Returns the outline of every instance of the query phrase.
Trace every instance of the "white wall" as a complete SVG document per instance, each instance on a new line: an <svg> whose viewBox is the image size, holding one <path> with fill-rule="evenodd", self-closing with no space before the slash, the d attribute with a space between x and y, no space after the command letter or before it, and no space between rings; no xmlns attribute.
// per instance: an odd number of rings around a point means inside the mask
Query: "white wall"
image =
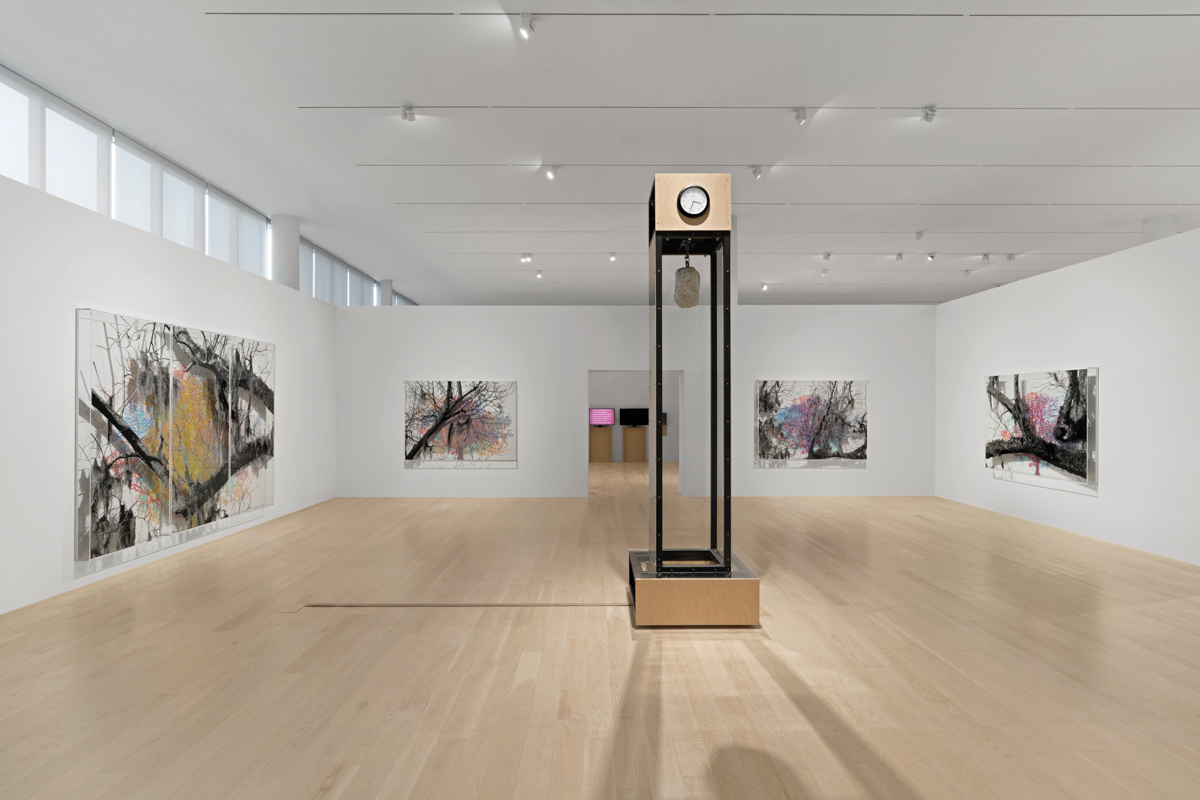
<svg viewBox="0 0 1200 800"><path fill-rule="evenodd" d="M643 369L647 361L647 311L639 307L417 307L343 307L337 309L338 495L343 496L544 496L548 497L587 496L588 370ZM517 381L518 469L481 470L403 469L404 380L509 379Z"/></svg>
<svg viewBox="0 0 1200 800"><path fill-rule="evenodd" d="M648 360L648 311L640 307L352 307L337 309L338 494L344 496L587 496L588 370L645 370ZM881 495L931 494L933 489L933 309L913 306L739 307L734 328L733 446L735 455L734 492L740 495L870 494ZM753 381L758 378L865 378L870 380L870 466L865 470L752 470ZM404 470L403 465L404 380L453 378L518 381L518 468L514 470ZM708 464L699 443L707 439L707 333L707 316L668 308L664 325L665 369L684 369L685 430L681 435L681 470L689 457ZM706 474L694 469L693 475L703 486Z"/></svg>
<svg viewBox="0 0 1200 800"><path fill-rule="evenodd" d="M1200 428L1188 421L1200 388L1200 260L1200 231L1192 231L938 306L936 310L937 411L936 492L940 496L1190 562L1200 564L1200 494L1196 490L1194 455L1200 451ZM983 464L984 380L989 374L1099 367L1099 497L1093 497L991 479Z"/></svg>
<svg viewBox="0 0 1200 800"><path fill-rule="evenodd" d="M74 353L75 308L85 307L249 337L274 343L277 347L275 505L266 511L267 520L331 498L334 490L334 308L287 288L5 178L0 178L0 331L7 346L0 348L0 370L4 383L0 398L0 446L9 456L0 462L0 613L210 541L219 533L85 578L73 579Z"/></svg>
<svg viewBox="0 0 1200 800"><path fill-rule="evenodd" d="M738 309L735 331L737 345L733 373L733 476L735 493L762 496L822 495L927 495L933 492L934 368L934 308L930 306L743 306ZM754 441L754 381L772 379L868 380L868 460L866 469L757 469L753 468Z"/></svg>

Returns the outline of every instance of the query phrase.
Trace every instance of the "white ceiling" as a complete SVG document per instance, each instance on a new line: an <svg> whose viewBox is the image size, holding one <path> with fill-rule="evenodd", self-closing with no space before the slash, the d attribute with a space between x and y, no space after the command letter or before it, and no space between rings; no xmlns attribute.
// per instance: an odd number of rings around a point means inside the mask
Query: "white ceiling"
<svg viewBox="0 0 1200 800"><path fill-rule="evenodd" d="M534 8L474 0L257 0L119 0L4 0L0 60L268 213L297 214L304 235L423 304L642 304L646 286L646 201L655 171L731 171L743 302L939 302L1139 244L1143 218L1177 213L1183 230L1200 224L1200 8L1188 0L1107 0L732 2L581 2L542 0ZM534 11L537 30L527 42L516 33L520 11ZM932 103L939 109L932 125L919 121L919 108ZM808 106L809 123L799 127L790 109ZM415 123L401 119L405 103L416 107ZM539 167L562 165L552 182Z"/></svg>

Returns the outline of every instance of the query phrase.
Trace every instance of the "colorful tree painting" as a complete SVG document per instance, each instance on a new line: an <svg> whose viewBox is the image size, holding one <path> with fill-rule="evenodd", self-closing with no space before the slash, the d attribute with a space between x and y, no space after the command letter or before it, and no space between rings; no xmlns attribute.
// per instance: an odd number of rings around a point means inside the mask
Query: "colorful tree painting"
<svg viewBox="0 0 1200 800"><path fill-rule="evenodd" d="M405 381L405 466L516 466L516 382L476 381Z"/></svg>
<svg viewBox="0 0 1200 800"><path fill-rule="evenodd" d="M865 381L758 381L756 385L756 466L804 466L808 462L865 462L867 457L867 386Z"/></svg>
<svg viewBox="0 0 1200 800"><path fill-rule="evenodd" d="M110 316L101 320L81 320L78 330L80 354L78 385L79 432L77 437L79 502L77 508L79 531L77 557L84 559L158 539L168 521L169 496L168 448L170 403L169 326L131 318Z"/></svg>
<svg viewBox="0 0 1200 800"><path fill-rule="evenodd" d="M1017 374L1009 376L990 376L987 380L988 413L986 434L985 463L989 468L1029 473L1035 476L1080 482L1089 478L1087 369L1054 372Z"/></svg>
<svg viewBox="0 0 1200 800"><path fill-rule="evenodd" d="M80 311L77 322L78 404L77 559L86 560L141 545L270 503L273 495L271 472L274 450L273 345L99 312Z"/></svg>

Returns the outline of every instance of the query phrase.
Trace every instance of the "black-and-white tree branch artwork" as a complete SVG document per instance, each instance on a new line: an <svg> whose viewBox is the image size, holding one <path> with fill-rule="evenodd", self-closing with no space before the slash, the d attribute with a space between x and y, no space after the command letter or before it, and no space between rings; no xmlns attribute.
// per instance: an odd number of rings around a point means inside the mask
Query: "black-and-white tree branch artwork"
<svg viewBox="0 0 1200 800"><path fill-rule="evenodd" d="M77 314L76 559L84 561L136 548L146 552L178 542L178 535L273 504L274 410L274 345L124 316L81 309Z"/></svg>
<svg viewBox="0 0 1200 800"><path fill-rule="evenodd" d="M517 448L516 381L405 381L405 467L410 468L430 467L443 468L515 468L517 464Z"/></svg>
<svg viewBox="0 0 1200 800"><path fill-rule="evenodd" d="M1097 484L1098 468L1095 428L1098 370L1072 369L1060 371L988 376L986 383L987 414L985 436L985 465L997 473L1031 479L1022 482L1055 481L1083 484Z"/></svg>
<svg viewBox="0 0 1200 800"><path fill-rule="evenodd" d="M835 381L793 380L756 381L755 388L755 468L798 467L863 467L867 464L868 444L867 381L863 380Z"/></svg>

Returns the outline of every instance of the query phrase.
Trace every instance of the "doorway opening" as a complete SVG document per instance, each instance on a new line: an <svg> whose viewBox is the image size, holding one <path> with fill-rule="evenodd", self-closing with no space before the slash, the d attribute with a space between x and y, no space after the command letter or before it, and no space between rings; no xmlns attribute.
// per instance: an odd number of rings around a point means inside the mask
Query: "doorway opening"
<svg viewBox="0 0 1200 800"><path fill-rule="evenodd" d="M589 472L589 495L610 494L617 490L628 491L630 483L648 486L648 466L650 440L654 427L648 418L649 400L649 370L590 370L588 374ZM663 371L663 409L665 416L663 431L664 489L679 494L679 449L681 413L680 407L682 371Z"/></svg>

